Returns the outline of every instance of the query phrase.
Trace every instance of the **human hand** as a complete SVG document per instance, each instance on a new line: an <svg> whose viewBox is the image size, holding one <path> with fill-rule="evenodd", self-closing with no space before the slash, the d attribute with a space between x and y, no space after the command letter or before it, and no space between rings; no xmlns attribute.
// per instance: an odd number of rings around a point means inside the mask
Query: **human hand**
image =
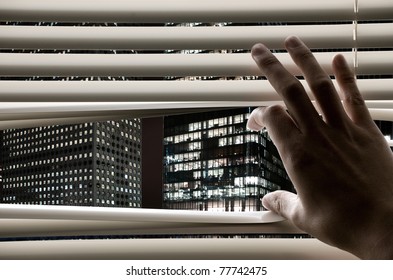
<svg viewBox="0 0 393 280"><path fill-rule="evenodd" d="M374 123L356 84L354 75L341 54L334 57L332 64L334 73L341 90L339 95L330 78L319 65L310 51L298 37L289 37L285 42L285 47L302 72L320 109L322 116L318 113L299 81L285 69L271 52L262 44L255 45L252 50L252 57L274 88L284 101L286 108L278 105L257 108L252 113L248 121L248 128L256 130L266 127L271 138L277 147L286 169L296 189L297 194L281 191L270 193L263 198L262 203L268 209L290 220L294 225L324 242L350 252L361 258L393 258L393 155L384 137Z"/></svg>

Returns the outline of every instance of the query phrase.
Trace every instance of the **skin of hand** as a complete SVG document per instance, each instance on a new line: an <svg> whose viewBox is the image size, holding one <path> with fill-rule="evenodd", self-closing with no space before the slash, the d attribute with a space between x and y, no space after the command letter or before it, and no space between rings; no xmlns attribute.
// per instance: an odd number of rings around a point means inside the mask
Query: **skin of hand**
<svg viewBox="0 0 393 280"><path fill-rule="evenodd" d="M365 259L393 259L393 155L385 139L373 121L357 86L354 74L342 55L335 56L332 62L334 74L340 88L338 93L331 80L318 63L309 49L299 38L292 36L285 40L285 47L303 74L321 111L320 116L298 79L287 71L266 46L257 43L252 49L251 54L260 69L284 101L286 108L278 105L257 108L252 112L247 125L249 129L259 130L265 127L278 149L286 169L296 189L297 194L284 191L277 191L267 194L262 201L264 207L290 220L294 225L322 241Z"/></svg>

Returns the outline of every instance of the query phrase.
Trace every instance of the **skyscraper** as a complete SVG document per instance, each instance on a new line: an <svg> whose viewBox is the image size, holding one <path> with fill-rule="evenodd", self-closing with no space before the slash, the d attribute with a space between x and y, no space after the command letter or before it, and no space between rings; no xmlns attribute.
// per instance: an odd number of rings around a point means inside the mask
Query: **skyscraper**
<svg viewBox="0 0 393 280"><path fill-rule="evenodd" d="M164 207L175 209L188 209L210 211L250 211L261 210L260 197L267 193L279 189L293 190L292 185L285 171L277 150L269 138L266 132L253 132L246 129L246 122L251 110L250 108L242 108L221 111L166 117L164 121L164 166Z"/></svg>
<svg viewBox="0 0 393 280"><path fill-rule="evenodd" d="M113 207L140 207L141 203L141 166L140 119L113 121L68 125L59 125L22 129L9 129L3 131L3 141L1 163L3 170L3 179L1 203L14 203L54 205L108 206Z"/></svg>

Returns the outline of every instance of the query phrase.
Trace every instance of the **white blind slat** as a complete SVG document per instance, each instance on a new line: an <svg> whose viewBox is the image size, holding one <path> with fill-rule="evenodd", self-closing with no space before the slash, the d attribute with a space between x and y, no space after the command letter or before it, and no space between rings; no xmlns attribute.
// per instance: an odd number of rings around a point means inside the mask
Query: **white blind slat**
<svg viewBox="0 0 393 280"><path fill-rule="evenodd" d="M143 222L168 222L191 223L211 223L215 224L220 223L249 224L262 224L282 221L285 219L270 211L238 212L218 212L178 210L156 209L134 208L91 207L75 206L23 205L7 204L0 204L0 219L48 219L81 220L116 221Z"/></svg>
<svg viewBox="0 0 393 280"><path fill-rule="evenodd" d="M68 54L64 55L54 54L0 54L0 75L8 76L112 76L157 77L170 76L259 76L261 72L249 53L239 54L145 54L140 55L136 54ZM358 63L357 74L393 74L393 51L379 52L357 52ZM317 59L328 74L332 75L331 62L333 57L337 53L314 53ZM276 55L286 68L299 77L301 72L287 53ZM350 64L354 65L354 53L343 53Z"/></svg>
<svg viewBox="0 0 393 280"><path fill-rule="evenodd" d="M252 45L263 40L266 45L273 49L283 49L283 39L296 33L310 48L351 48L355 46L353 39L354 26L350 24L335 24L333 25L299 25L277 26L240 26L212 27L97 27L37 26L0 26L0 48L18 49L80 49L112 49L121 50L126 49L139 50L194 49L250 49ZM382 23L378 24L358 24L357 29L357 47L391 47L393 43L393 23Z"/></svg>
<svg viewBox="0 0 393 280"><path fill-rule="evenodd" d="M306 25L298 26L250 26L202 27L91 27L43 26L0 26L0 48L45 49L123 49L146 50L156 49L160 50L173 49L250 49L252 45L260 41L262 34L269 47L277 49L283 48L283 41L288 35L296 34L304 40L312 48L337 47L353 47L353 41L352 36L353 28L352 24L341 24L343 25L310 26ZM377 34L377 28L370 27L372 35ZM322 27L324 32L319 32ZM391 31L387 27L386 32Z"/></svg>
<svg viewBox="0 0 393 280"><path fill-rule="evenodd" d="M391 20L392 18L392 12L393 2L390 0L357 0L358 10L358 19L364 20L387 19Z"/></svg>
<svg viewBox="0 0 393 280"><path fill-rule="evenodd" d="M11 1L4 0L0 1L0 19L12 21L38 21L115 22L212 22L289 21L301 21L310 20L314 21L329 20L340 20L353 18L354 8L353 0L310 1L304 0L295 2L290 0L270 1L248 0L241 1L209 0L202 0L198 1L190 0L179 1L175 0L167 0L163 1L157 0L134 1L120 0L109 1L101 0L74 0L62 1L40 0L31 1L27 0L15 0ZM387 8L392 8L391 3L384 3L386 9L381 11L383 16Z"/></svg>
<svg viewBox="0 0 393 280"><path fill-rule="evenodd" d="M387 121L393 122L393 110L391 109L376 108L373 108L369 109L371 116L374 120L378 120ZM392 142L388 142L390 143L388 144L392 146Z"/></svg>
<svg viewBox="0 0 393 280"><path fill-rule="evenodd" d="M262 96L268 100L274 101L278 99L277 95L266 81L195 81L191 82L183 81L154 81L131 81L127 82L117 81L93 81L89 82L81 81L66 82L62 81L0 81L0 102L16 102L20 101L27 102L146 102L191 101L217 101L222 100L229 101L260 101Z"/></svg>
<svg viewBox="0 0 393 280"><path fill-rule="evenodd" d="M94 259L117 260L123 259L127 260L168 259L176 260L181 259L204 259L208 258L221 260L228 259L252 259L259 260L266 259L270 260L279 259L298 259L302 260L309 259L330 259L334 260L345 259L356 259L353 255L325 244L315 239L256 239L252 238L242 239L187 239L129 239L95 240L78 240L2 242L0 244L0 259L42 259L46 260L51 259L70 259L74 260L83 259L90 260Z"/></svg>
<svg viewBox="0 0 393 280"><path fill-rule="evenodd" d="M375 23L373 24L357 24L357 38L356 43L359 48L393 48L393 23Z"/></svg>
<svg viewBox="0 0 393 280"><path fill-rule="evenodd" d="M184 223L154 222L129 222L84 220L86 221L74 220L66 220L24 219L0 219L0 237L9 238L13 237L40 236L44 237L55 236L101 235L107 235L154 234L216 234L241 234L245 232L258 234L265 233L269 233L280 234L285 233L302 234L304 233L287 221L263 224L212 224L200 223L196 224Z"/></svg>
<svg viewBox="0 0 393 280"><path fill-rule="evenodd" d="M0 102L121 102L162 102L191 101L246 101L250 102L269 101L279 101L280 98L267 81L263 80L250 81L244 80L235 81L221 80L216 81L128 81L124 82L120 81L74 81L70 82L58 81L0 81ZM358 84L361 91L366 100L392 100L391 88L393 88L393 79L379 79L377 84L374 80L358 80ZM303 81L301 81L308 92L309 92L307 84Z"/></svg>
<svg viewBox="0 0 393 280"><path fill-rule="evenodd" d="M36 113L59 112L80 112L89 111L105 112L141 110L154 110L177 109L185 108L185 109L213 107L217 103L201 102L93 102L95 103L87 102L14 102L4 102L0 104L0 114L25 113ZM223 103L225 107L247 106L247 102L236 102L226 101Z"/></svg>

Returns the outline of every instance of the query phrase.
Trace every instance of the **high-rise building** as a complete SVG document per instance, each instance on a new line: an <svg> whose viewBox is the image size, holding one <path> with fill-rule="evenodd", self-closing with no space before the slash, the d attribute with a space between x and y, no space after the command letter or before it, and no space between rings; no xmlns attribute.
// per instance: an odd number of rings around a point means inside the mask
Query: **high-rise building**
<svg viewBox="0 0 393 280"><path fill-rule="evenodd" d="M164 121L164 207L174 209L188 209L210 211L255 211L262 210L260 198L267 193L279 189L293 190L293 187L284 168L276 148L269 138L266 132L253 132L246 129L246 123L252 108L235 109L167 117Z"/></svg>
<svg viewBox="0 0 393 280"><path fill-rule="evenodd" d="M54 205L108 206L113 207L141 207L141 147L140 138L141 128L139 119L114 121L68 125L58 125L43 127L4 130L2 136L2 153L1 162L3 179L0 199L0 203L14 203Z"/></svg>

